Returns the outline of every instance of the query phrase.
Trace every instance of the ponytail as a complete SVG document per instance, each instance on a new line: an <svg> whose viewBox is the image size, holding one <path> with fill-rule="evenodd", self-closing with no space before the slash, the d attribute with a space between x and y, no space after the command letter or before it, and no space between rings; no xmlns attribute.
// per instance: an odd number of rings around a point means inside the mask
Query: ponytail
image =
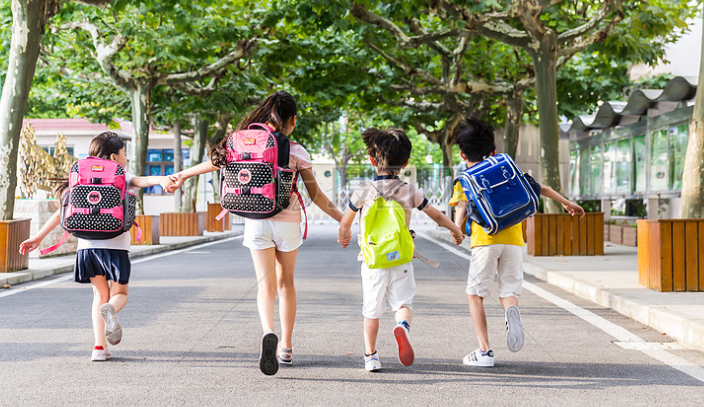
<svg viewBox="0 0 704 407"><path fill-rule="evenodd" d="M297 115L297 107L294 97L287 92L283 91L278 91L270 95L253 110L248 113L239 124L236 129L238 131L243 130L247 130L250 125L254 123L268 123L277 131L281 132L291 118ZM229 137L225 137L222 141L213 146L211 150L211 160L212 164L218 167L224 167L227 163L227 155L226 144Z"/></svg>

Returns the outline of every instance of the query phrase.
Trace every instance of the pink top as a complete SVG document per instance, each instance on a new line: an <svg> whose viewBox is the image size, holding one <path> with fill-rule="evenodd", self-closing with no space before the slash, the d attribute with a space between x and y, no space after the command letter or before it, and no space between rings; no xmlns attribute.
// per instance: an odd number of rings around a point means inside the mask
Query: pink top
<svg viewBox="0 0 704 407"><path fill-rule="evenodd" d="M294 174L294 179L301 170L311 168L313 167L312 160L309 154L301 144L291 142L290 147L289 168L295 171ZM278 214L268 220L280 222L292 222L301 223L301 207L297 195L293 193L289 206Z"/></svg>

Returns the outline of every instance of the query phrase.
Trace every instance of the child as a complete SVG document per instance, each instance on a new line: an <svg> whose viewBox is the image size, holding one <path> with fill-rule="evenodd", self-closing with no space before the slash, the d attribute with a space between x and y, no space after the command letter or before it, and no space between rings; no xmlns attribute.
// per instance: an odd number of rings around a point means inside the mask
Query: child
<svg viewBox="0 0 704 407"><path fill-rule="evenodd" d="M128 287L131 269L129 254L131 237L128 231L116 237L102 240L77 239L77 252L74 270L74 281L81 283L90 283L93 289L94 297L92 308L92 319L95 342L91 357L91 361L104 361L112 357L106 344L117 345L122 339L122 329L116 315L126 305L128 298ZM127 160L124 141L114 132L104 132L93 139L89 147L89 155L118 162L124 169L127 165ZM35 236L21 243L19 251L24 254L37 249L46 235L60 223L60 211L56 211ZM140 188L161 185L166 188L171 181L165 176L132 176L126 173L127 186ZM57 190L58 194L68 187L67 183Z"/></svg>
<svg viewBox="0 0 704 407"><path fill-rule="evenodd" d="M425 212L439 225L450 229L456 244L460 244L464 237L462 231L448 218L441 212L430 205L422 193L413 186L399 180L397 173L408 164L412 147L409 139L403 131L396 129L384 131L371 128L362 133L370 160L378 175L373 181L362 184L352 195L348 209L342 219L339 231L338 240L344 248L348 246L351 236L350 228L356 213L361 209L365 213L365 207L371 206L376 196L380 195L386 200L396 201L404 209L406 229L410 223L411 211L416 208ZM416 290L412 262L389 268L369 268L365 260L361 269L363 294L363 305L365 348L365 370L370 371L379 371L381 366L376 347L376 341L379 328L379 320L385 309L384 298L388 292L389 301L397 322L394 331L398 346L400 362L405 366L409 366L413 363L414 355L409 338L409 332L412 315L411 306Z"/></svg>
<svg viewBox="0 0 704 407"><path fill-rule="evenodd" d="M490 292L490 285L498 272L499 292L499 301L505 309L508 348L515 353L522 348L524 340L520 311L517 307L523 279L521 248L524 244L521 225L518 224L490 236L478 224L474 223L471 226L471 256L467 288L470 312L480 347L464 357L463 363L467 365L490 367L494 365L494 358L489 343L483 300ZM480 162L486 157L496 154L493 127L475 118L469 118L454 131L455 139L468 168ZM584 216L584 210L578 205L567 200L548 186L536 183L534 179L526 174L528 181L538 194L558 201L573 216L577 214ZM460 184L456 183L450 205L458 205L455 220L460 229L464 227L467 200Z"/></svg>
<svg viewBox="0 0 704 407"><path fill-rule="evenodd" d="M292 198L288 207L277 215L266 219L254 219L246 218L243 245L250 249L258 282L257 304L263 331L260 359L260 370L268 376L277 373L279 364L291 365L293 354L292 334L296 312L296 293L294 285L294 271L298 249L302 242L300 227L301 217L301 207L298 200ZM297 114L297 107L294 99L288 92L280 91L270 95L241 121L237 130L245 130L253 123L265 123L277 131L287 136L295 129ZM289 167L300 175L313 202L327 214L339 222L342 214L321 191L313 173L311 157L302 145L291 142L290 149ZM227 164L226 138L212 149L210 160L175 174L170 178L176 183L168 189L170 193L182 184L187 178L219 169ZM274 332L274 311L277 288L280 295L279 306L282 334L280 343Z"/></svg>

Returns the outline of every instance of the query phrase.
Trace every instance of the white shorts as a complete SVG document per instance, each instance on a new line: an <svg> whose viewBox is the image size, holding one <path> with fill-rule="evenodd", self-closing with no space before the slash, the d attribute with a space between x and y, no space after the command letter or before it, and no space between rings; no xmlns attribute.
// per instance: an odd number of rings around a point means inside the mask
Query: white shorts
<svg viewBox="0 0 704 407"><path fill-rule="evenodd" d="M243 245L249 249L258 250L262 250L275 247L277 251L284 252L290 252L295 250L301 246L302 242L300 223L294 222L282 222L265 219L252 219L246 218L245 223L243 241Z"/></svg>
<svg viewBox="0 0 704 407"><path fill-rule="evenodd" d="M498 273L499 297L503 298L512 296L517 297L521 294L523 275L522 249L520 246L500 244L486 245L471 248L471 256L466 293L484 298L490 294L490 288L496 274Z"/></svg>
<svg viewBox="0 0 704 407"><path fill-rule="evenodd" d="M372 319L377 319L381 317L386 309L385 298L388 293L388 300L391 307L394 312L405 306L411 309L413 298L416 292L416 287L414 276L413 265L410 263L394 267L382 269L369 269L363 261L361 270L363 294L363 307L362 312L363 316Z"/></svg>

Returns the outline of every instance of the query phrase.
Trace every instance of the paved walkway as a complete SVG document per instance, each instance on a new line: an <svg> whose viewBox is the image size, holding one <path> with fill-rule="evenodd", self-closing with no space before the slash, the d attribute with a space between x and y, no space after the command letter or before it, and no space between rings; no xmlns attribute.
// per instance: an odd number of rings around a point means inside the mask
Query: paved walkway
<svg viewBox="0 0 704 407"><path fill-rule="evenodd" d="M606 242L605 256L578 256L538 257L530 256L524 250L524 272L569 292L625 315L668 335L687 347L704 351L704 292L681 292L661 293L638 285L637 258L637 248L622 246ZM432 236L450 241L449 233L438 231L431 231Z"/></svg>

